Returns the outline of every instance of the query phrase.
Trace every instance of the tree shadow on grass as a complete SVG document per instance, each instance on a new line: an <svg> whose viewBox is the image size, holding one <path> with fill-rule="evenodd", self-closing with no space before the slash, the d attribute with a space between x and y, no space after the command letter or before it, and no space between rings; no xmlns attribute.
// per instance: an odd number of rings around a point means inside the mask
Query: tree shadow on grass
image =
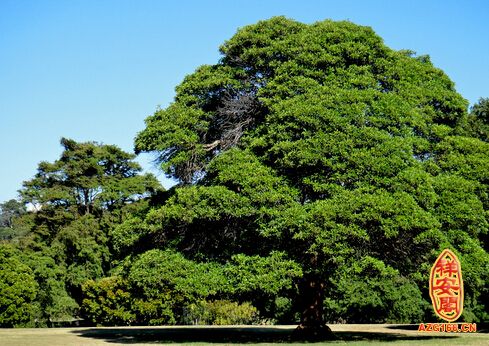
<svg viewBox="0 0 489 346"><path fill-rule="evenodd" d="M272 343L296 343L301 341L293 338L293 328L286 329L282 328L266 327L219 327L153 328L143 327L141 328L92 328L72 331L83 337L101 339L110 343L130 344L137 343L181 343L196 342L219 343L261 343L265 342ZM398 333L354 332L334 332L336 340L345 341L359 341L363 340L372 341L420 340L435 339L454 338L455 336L409 335Z"/></svg>

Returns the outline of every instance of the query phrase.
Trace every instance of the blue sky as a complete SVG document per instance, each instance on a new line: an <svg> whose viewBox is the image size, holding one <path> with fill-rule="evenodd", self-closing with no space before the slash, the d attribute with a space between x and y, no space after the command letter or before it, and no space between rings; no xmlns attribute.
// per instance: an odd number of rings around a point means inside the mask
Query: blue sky
<svg viewBox="0 0 489 346"><path fill-rule="evenodd" d="M358 24L371 26L392 49L412 49L419 54L429 54L434 64L445 71L456 84L457 89L472 105L480 97L489 97L489 1L474 1L427 0L421 1L307 1L262 0L234 1L69 0L0 0L0 202L15 197L24 180L32 178L40 161L54 161L61 153L59 142L61 137L115 144L127 151L132 151L134 135L144 128L144 119L159 106L165 107L173 100L175 86L199 65L216 63L219 58L218 47L241 27L279 14L308 24L323 19L348 20ZM147 170L151 170L150 156L137 158ZM165 185L170 184L159 174Z"/></svg>

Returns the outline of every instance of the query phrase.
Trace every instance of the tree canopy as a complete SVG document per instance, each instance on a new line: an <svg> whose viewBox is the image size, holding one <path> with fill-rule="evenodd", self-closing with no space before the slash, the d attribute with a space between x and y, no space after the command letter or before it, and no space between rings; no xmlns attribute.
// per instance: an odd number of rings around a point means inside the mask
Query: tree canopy
<svg viewBox="0 0 489 346"><path fill-rule="evenodd" d="M72 209L81 214L92 214L101 209L110 209L141 197L149 191L154 191L158 184L154 176L148 174L143 176L138 174L141 170L140 165L133 161L135 155L127 153L112 145L101 145L94 142L79 143L71 139L61 138L61 144L64 149L60 159L53 163L41 162L35 178L24 183L24 189L20 190L23 200L39 208L45 208L62 206L66 209Z"/></svg>
<svg viewBox="0 0 489 346"><path fill-rule="evenodd" d="M328 306L330 317L352 307L365 317L379 306L372 297L372 287L362 293L370 297L353 297L344 283L351 276L360 286L375 272L380 284L392 293L379 295L387 306L400 306L378 320L414 321L429 313L421 297L428 295L423 283L427 276L425 269L443 246L450 246L463 258L469 295L466 320L477 319L475 311L485 310L480 295L488 278L478 270L489 266L489 258L482 240L488 229L486 173L489 161L487 144L467 133L467 102L456 91L453 82L425 56L416 56L412 51L392 51L371 29L348 22L323 21L307 25L279 16L241 29L220 47L222 58L216 64L201 66L178 86L174 102L146 119L146 127L135 139L136 152L155 152L165 173L181 182L160 209L152 211L144 221L157 246L174 248L194 258L228 258L237 253L262 256L277 250L285 252L288 258L301 265L304 280L298 287L312 299L302 309L302 325L323 325L323 299L344 298ZM409 316L401 307L407 296L418 297ZM348 267L359 269L348 273Z"/></svg>

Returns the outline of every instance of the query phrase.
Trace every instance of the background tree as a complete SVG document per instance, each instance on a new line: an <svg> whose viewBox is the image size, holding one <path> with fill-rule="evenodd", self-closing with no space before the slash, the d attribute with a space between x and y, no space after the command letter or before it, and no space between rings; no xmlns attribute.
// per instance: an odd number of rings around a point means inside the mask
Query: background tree
<svg viewBox="0 0 489 346"><path fill-rule="evenodd" d="M101 278L110 270L112 263L110 234L116 225L139 209L148 208L148 202L144 199L161 190L160 184L152 174L140 175L141 167L134 161L135 155L127 153L112 145L104 145L93 142L80 143L64 138L60 141L64 149L59 159L52 163L41 162L36 175L32 180L25 182L21 191L22 205L30 204L35 211L24 215L30 223L29 232L19 239L16 244L24 254L24 263L29 266L39 290L36 300L38 308L36 317L41 325L60 320L68 320L77 315L82 300L81 293L82 284L86 281Z"/></svg>
<svg viewBox="0 0 489 346"><path fill-rule="evenodd" d="M488 142L489 140L489 98L480 98L478 102L472 106L469 115L468 121L469 129L469 133L473 136L483 141Z"/></svg>
<svg viewBox="0 0 489 346"><path fill-rule="evenodd" d="M418 321L427 313L427 269L441 248L450 245L466 263L477 257L479 266L487 267L489 258L480 241L488 229L485 196L479 189L488 153L480 140L463 137L467 114L467 103L455 90L453 82L425 56L417 57L410 51L392 51L371 29L346 22L323 21L308 26L279 16L241 29L220 48L223 57L217 64L201 66L177 87L175 102L146 119L146 128L138 134L135 144L137 152L155 152L165 173L181 182L162 207L149 213L140 228L157 246L174 248L192 258L223 261L238 253L265 257L273 250L283 251L302 268L303 278L297 282L301 297L310 299L301 303L301 329L316 332L325 331L323 303L334 296L348 299L340 309L355 309L359 316L373 316L372 311L378 308L386 312L388 308L375 303L358 304L358 300L350 295L344 280L351 274L361 287L374 278L390 292L376 293L373 287L364 292L372 301L375 294L388 295L389 307L398 311L379 315L378 322L390 320ZM484 310L479 294L486 277L474 264L464 270L474 288L469 294L474 309ZM469 143L480 160L468 164L473 170L468 177L462 161L466 158L459 145ZM402 302L408 294L418 300L410 314ZM469 311L464 315L467 320L482 318ZM459 161L448 160L449 155L459 155ZM358 268L348 275L347 267Z"/></svg>
<svg viewBox="0 0 489 346"><path fill-rule="evenodd" d="M80 215L94 214L103 210L112 210L116 207L121 207L127 202L133 201L160 187L152 174L140 175L141 167L134 161L135 155L127 153L112 145L104 145L93 142L79 143L62 137L61 144L64 149L60 159L53 163L41 162L35 178L24 183L24 188L20 191L24 201L30 203L41 210L56 207L61 207L65 210L75 210Z"/></svg>
<svg viewBox="0 0 489 346"><path fill-rule="evenodd" d="M0 240L9 240L15 238L24 234L28 230L29 226L28 218L20 218L26 214L26 209L25 205L21 202L14 199L10 200L0 204Z"/></svg>
<svg viewBox="0 0 489 346"><path fill-rule="evenodd" d="M0 227L6 227L13 228L14 221L13 223L14 218L18 217L26 213L26 209L24 204L14 199L8 201L0 204Z"/></svg>

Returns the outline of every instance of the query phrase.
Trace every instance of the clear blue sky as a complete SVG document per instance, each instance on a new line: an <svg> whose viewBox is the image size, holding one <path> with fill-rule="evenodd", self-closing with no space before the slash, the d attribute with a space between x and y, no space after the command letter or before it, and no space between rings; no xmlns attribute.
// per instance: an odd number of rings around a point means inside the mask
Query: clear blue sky
<svg viewBox="0 0 489 346"><path fill-rule="evenodd" d="M58 141L62 136L81 141L92 140L115 145L132 152L134 135L144 127L144 118L153 113L158 105L165 106L173 99L175 86L199 65L215 63L219 59L218 46L233 35L239 27L280 14L307 23L325 19L348 20L358 24L371 26L392 49L412 49L420 54L429 54L434 64L444 70L456 84L457 89L472 105L480 96L489 97L489 1L412 0L400 1L307 1L263 0L231 1L69 0L0 0L0 202L15 197L23 181L32 178L40 161L54 161L62 153ZM149 157L140 157L140 162L149 170Z"/></svg>

